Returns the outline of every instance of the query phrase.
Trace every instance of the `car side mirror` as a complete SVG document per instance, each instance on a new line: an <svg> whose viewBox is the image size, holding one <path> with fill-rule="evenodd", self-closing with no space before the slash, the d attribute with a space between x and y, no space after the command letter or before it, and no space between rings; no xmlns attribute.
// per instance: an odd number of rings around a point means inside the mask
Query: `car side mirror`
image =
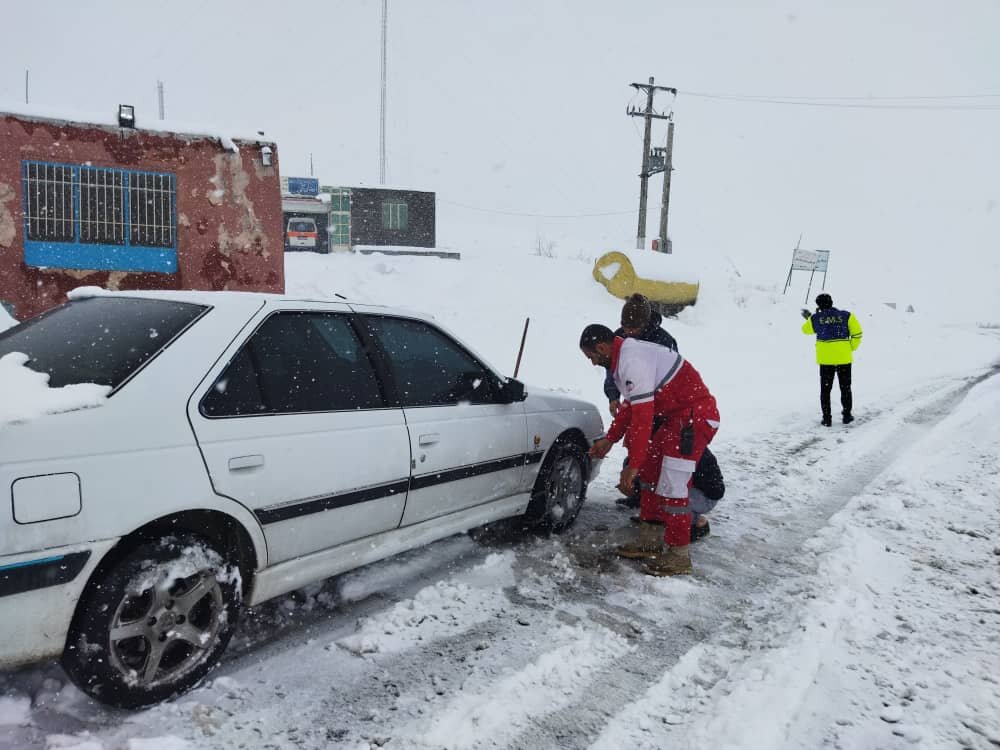
<svg viewBox="0 0 1000 750"><path fill-rule="evenodd" d="M525 401L527 397L527 392L523 383L513 378L507 378L504 382L502 390L503 399L505 403L512 403Z"/></svg>

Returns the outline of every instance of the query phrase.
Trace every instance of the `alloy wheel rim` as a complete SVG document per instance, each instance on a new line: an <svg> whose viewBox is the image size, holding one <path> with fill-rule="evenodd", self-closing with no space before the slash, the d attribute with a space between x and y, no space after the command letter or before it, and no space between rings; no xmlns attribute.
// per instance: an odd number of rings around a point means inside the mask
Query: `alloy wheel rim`
<svg viewBox="0 0 1000 750"><path fill-rule="evenodd" d="M184 578L172 575L165 565L160 565L152 576L146 570L130 583L112 618L109 631L110 663L130 685L150 689L178 681L197 668L212 651L227 621L224 596L214 571L202 570Z"/></svg>
<svg viewBox="0 0 1000 750"><path fill-rule="evenodd" d="M582 498L583 480L583 473L578 461L570 456L562 456L554 465L549 485L547 514L554 520L558 522L575 511Z"/></svg>

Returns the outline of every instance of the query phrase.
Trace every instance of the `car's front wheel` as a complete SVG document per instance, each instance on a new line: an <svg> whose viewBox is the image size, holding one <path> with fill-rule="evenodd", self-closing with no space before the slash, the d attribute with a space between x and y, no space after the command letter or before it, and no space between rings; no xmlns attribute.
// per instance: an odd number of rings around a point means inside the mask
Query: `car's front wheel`
<svg viewBox="0 0 1000 750"><path fill-rule="evenodd" d="M542 530L558 533L569 527L577 517L584 502L587 486L587 459L582 448L572 442L558 442L550 451L539 473L528 514Z"/></svg>
<svg viewBox="0 0 1000 750"><path fill-rule="evenodd" d="M231 637L240 613L242 586L238 567L230 563L206 541L194 535L181 534L139 545L92 580L78 605L61 662L71 679L84 691L101 702L126 709L150 705L190 689L215 665Z"/></svg>

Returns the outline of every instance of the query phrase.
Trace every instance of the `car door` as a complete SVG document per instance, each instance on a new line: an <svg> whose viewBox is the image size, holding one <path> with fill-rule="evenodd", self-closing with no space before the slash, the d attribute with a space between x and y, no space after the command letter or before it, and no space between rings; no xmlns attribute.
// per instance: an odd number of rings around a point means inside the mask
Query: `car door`
<svg viewBox="0 0 1000 750"><path fill-rule="evenodd" d="M365 315L364 327L382 350L408 425L413 465L413 472L402 525L408 525L523 492L522 480L528 455L524 403L504 403L501 379L450 336L423 320L386 315Z"/></svg>
<svg viewBox="0 0 1000 750"><path fill-rule="evenodd" d="M404 509L410 473L410 446L402 410L390 402L372 360L353 327L349 311L332 304L326 309L271 309L243 342L234 345L189 406L189 414L216 492L238 500L254 512L264 528L271 564L397 527Z"/></svg>

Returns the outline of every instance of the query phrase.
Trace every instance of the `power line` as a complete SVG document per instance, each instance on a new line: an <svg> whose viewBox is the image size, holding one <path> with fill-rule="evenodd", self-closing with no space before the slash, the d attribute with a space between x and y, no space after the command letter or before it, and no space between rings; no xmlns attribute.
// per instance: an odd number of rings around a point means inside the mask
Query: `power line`
<svg viewBox="0 0 1000 750"><path fill-rule="evenodd" d="M689 96L709 99L741 102L745 103L766 104L861 109L941 111L965 111L1000 110L1000 104L969 104L965 105L945 104L896 104L859 101L848 98L843 101L837 101L802 98L771 98L759 96L716 94L701 92L682 91L679 93Z"/></svg>
<svg viewBox="0 0 1000 750"><path fill-rule="evenodd" d="M731 97L773 100L834 101L858 101L871 102L909 100L940 100L992 98L1000 98L1000 93L923 95L909 95L875 96L871 95L857 96L794 96L772 95L720 94L712 94L697 92L685 92L687 95L696 96Z"/></svg>
<svg viewBox="0 0 1000 750"><path fill-rule="evenodd" d="M445 199L438 196L437 200L442 203L452 205L466 209L480 212L510 216L537 218L558 219L564 219L613 216L636 214L637 209L608 212L571 214L551 214L509 211L483 208Z"/></svg>

